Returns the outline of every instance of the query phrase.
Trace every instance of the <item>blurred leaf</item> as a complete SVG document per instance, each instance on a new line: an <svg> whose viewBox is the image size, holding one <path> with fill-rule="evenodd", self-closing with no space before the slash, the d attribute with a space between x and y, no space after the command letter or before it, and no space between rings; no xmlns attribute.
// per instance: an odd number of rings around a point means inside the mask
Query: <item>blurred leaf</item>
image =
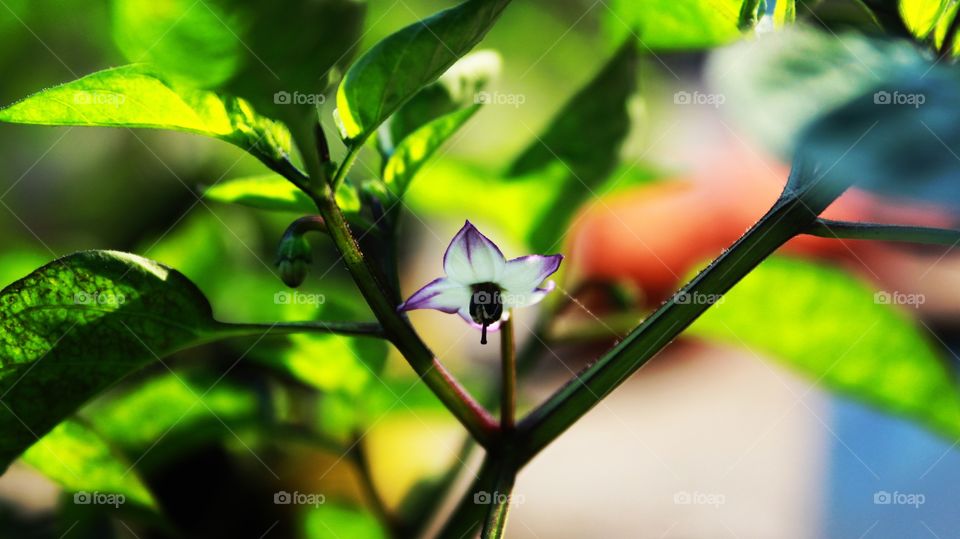
<svg viewBox="0 0 960 539"><path fill-rule="evenodd" d="M259 335L263 330L239 328L213 320L210 305L197 288L179 272L135 255L110 251L86 251L67 256L49 263L0 291L0 324L3 330L3 340L0 344L0 387L7 414L0 414L0 466L5 467L20 453L90 398L130 373L159 358L184 348L226 336Z"/></svg>
<svg viewBox="0 0 960 539"><path fill-rule="evenodd" d="M132 503L151 508L156 508L156 501L126 459L114 452L105 439L84 424L72 419L61 423L23 454L23 460L70 492L98 492L106 494L120 494L126 498L125 503Z"/></svg>
<svg viewBox="0 0 960 539"><path fill-rule="evenodd" d="M960 81L956 71L931 67L925 75L895 78L864 93L822 117L807 128L801 135L797 150L798 158L817 167L813 175L796 175L791 177L791 185L798 190L809 189L840 189L853 185L885 195L907 198L960 209Z"/></svg>
<svg viewBox="0 0 960 539"><path fill-rule="evenodd" d="M548 210L543 212L530 231L527 243L538 253L554 248L566 229L570 218L583 201L595 193L596 186L606 178L619 162L621 146L630 130L631 122L628 105L636 90L637 78L637 51L633 40L627 40L617 53L591 81L574 95L555 117L544 131L513 163L508 174L512 176L528 174L556 161L562 161L569 171L569 176L560 187L552 192L556 194Z"/></svg>
<svg viewBox="0 0 960 539"><path fill-rule="evenodd" d="M632 35L647 49L655 51L668 50L709 48L735 40L741 35L738 25L743 0L649 0L641 2L634 0L611 0L605 22L609 33L617 43Z"/></svg>
<svg viewBox="0 0 960 539"><path fill-rule="evenodd" d="M172 80L201 88L214 88L249 99L260 110L286 118L296 110L310 111L322 97L335 67L344 67L360 33L365 4L354 0L279 0L271 2L248 2L241 0L163 0L113 0L113 38L124 55L130 62L151 64ZM289 99L277 99L278 92L285 92Z"/></svg>
<svg viewBox="0 0 960 539"><path fill-rule="evenodd" d="M384 181L397 197L403 197L410 183L421 168L446 141L479 110L480 105L474 105L440 117L420 127L410 135L406 136L386 162L383 173Z"/></svg>
<svg viewBox="0 0 960 539"><path fill-rule="evenodd" d="M328 502L306 512L305 526L305 537L312 539L335 539L346 538L387 539L388 535L373 515L361 509Z"/></svg>
<svg viewBox="0 0 960 539"><path fill-rule="evenodd" d="M229 432L227 428L236 429L259 420L258 396L252 389L241 386L228 377L221 379L220 373L192 369L188 371L169 372L127 385L100 398L84 409L83 413L101 434L128 453L139 456L150 450L151 458L161 459L166 457L154 447L158 440L183 448L226 436Z"/></svg>
<svg viewBox="0 0 960 539"><path fill-rule="evenodd" d="M427 85L434 81L481 40L508 4L510 0L469 0L408 26L382 40L362 56L350 67L338 89L337 104L343 138L353 144L364 140L404 103Z"/></svg>
<svg viewBox="0 0 960 539"><path fill-rule="evenodd" d="M464 108L477 104L481 97L481 93L500 72L502 61L499 54L490 50L483 50L468 54L459 60L436 81L426 86L405 103L381 125L377 133L378 146L385 159L393 153L395 147L409 135L429 122Z"/></svg>
<svg viewBox="0 0 960 539"><path fill-rule="evenodd" d="M0 121L25 124L99 126L165 129L195 133L220 139L240 147L268 163L284 159L290 152L290 135L284 126L256 114L247 102L234 98L222 98L210 92L174 86L155 75L142 66L130 65L97 72L73 81L41 91L0 110Z"/></svg>
<svg viewBox="0 0 960 539"><path fill-rule="evenodd" d="M826 387L912 419L952 439L960 436L960 394L953 374L935 349L906 313L890 305L889 294L875 291L858 280L839 270L797 260L772 258L762 264L690 327L690 334L739 345L776 359L813 378Z"/></svg>
<svg viewBox="0 0 960 539"><path fill-rule="evenodd" d="M796 137L801 129L817 117L896 73L916 71L919 76L930 66L913 45L903 41L880 40L849 32L838 34L798 26L786 30L758 36L755 40L741 42L713 53L707 66L707 78L713 91L725 97L722 109L738 128L745 130L759 144L783 157L792 155Z"/></svg>
<svg viewBox="0 0 960 539"><path fill-rule="evenodd" d="M301 214L313 214L317 212L315 204L306 194L283 177L277 174L266 174L223 181L205 189L203 193L204 197L218 202L236 204L263 210L291 212ZM345 182L338 186L336 197L339 206L345 214L356 214L360 209L360 200L352 184Z"/></svg>

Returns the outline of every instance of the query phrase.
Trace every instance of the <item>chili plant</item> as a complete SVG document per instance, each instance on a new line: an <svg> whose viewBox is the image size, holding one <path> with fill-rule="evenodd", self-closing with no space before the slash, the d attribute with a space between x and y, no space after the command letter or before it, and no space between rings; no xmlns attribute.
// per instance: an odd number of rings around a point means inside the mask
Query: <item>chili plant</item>
<svg viewBox="0 0 960 539"><path fill-rule="evenodd" d="M141 478L123 447L156 445L181 419L137 413L131 399L174 405L171 395L188 392L229 432L235 415L254 417L253 428L270 440L288 440L328 449L354 463L375 522L353 523L351 535L409 537L425 533L428 522L443 517L441 537L504 536L513 485L523 467L724 298L742 293L740 319L718 307L692 329L706 336L719 324L801 323L778 319L769 302L777 281L749 281L752 271L776 276L776 261L764 262L783 245L799 235L955 245L960 239L958 230L822 219L820 214L851 187L953 207L960 198L960 77L952 61L960 18L950 2L851 1L851 11L834 12L827 1L604 2L615 44L561 110L491 184L479 182L465 169L452 169L434 189L464 194L471 202L456 207L465 224L434 262L445 274L414 292L400 290L407 198L433 156L486 105L504 97L488 90L501 61L495 51L473 51L499 19L511 16L510 0L467 0L395 31L361 51L364 5L351 0L290 1L267 3L173 1L156 10L145 0L113 1L114 39L131 64L99 71L38 92L0 110L0 121L23 124L115 127L182 131L229 142L263 163L263 175L216 182L202 193L206 200L303 215L289 224L277 247L275 276L291 288L302 288L315 265L311 240L327 237L365 303L323 309L324 318L264 323L218 320L202 290L176 269L131 253L95 249L57 258L0 291L0 433L0 461L6 467L19 456L88 503L91 495L133 508L122 522L157 535L235 535L238 531L188 529L184 515L171 513L169 493ZM639 95L638 67L657 69L661 53L722 47L710 69L724 71L739 62L740 70L724 80L726 96L740 96L738 116L775 140L793 165L781 194L747 232L662 304L625 328L617 343L522 417L516 415L525 373L550 345L553 322L569 303L552 289L565 281L561 240L577 209L619 169L622 144L637 121L628 111ZM238 408L222 407L218 396L234 390L233 381L187 373L151 377L121 398L122 408L100 399L120 380L181 350L223 340L309 333L343 336L341 348L320 345L312 359L329 369L354 360L379 373L389 343L467 434L462 456L478 445L486 457L450 515L438 513L463 465L462 460L441 478L420 484L397 509L386 506L371 476L362 420L335 434L296 411L325 388L305 383L289 365L280 377L288 409L280 412L267 375L253 381L255 400ZM927 339L910 328L888 347L888 359L852 375L831 374L834 359L798 357L775 339L764 344L799 369L836 389L906 416L953 439L960 434L960 391ZM490 353L499 352L501 376L478 398L445 367L444 357L430 349L406 315L414 309L434 309L464 318ZM514 223L529 253L508 253L471 223L475 213ZM514 323L515 311L542 301L534 327ZM145 439L133 440L123 424L154 421L158 426ZM323 499L290 500L299 493L276 491L275 504L322 504ZM802 102L797 117L780 116L778 97ZM362 408L371 395L358 390L339 406ZM507 196L522 198L525 212L496 209ZM844 77L843 91L818 92L818 87ZM903 327L902 316L889 314L889 325ZM277 536L299 533L283 522ZM297 297L281 291L278 303ZM824 340L831 351L843 343ZM518 336L529 344L516 351Z"/></svg>

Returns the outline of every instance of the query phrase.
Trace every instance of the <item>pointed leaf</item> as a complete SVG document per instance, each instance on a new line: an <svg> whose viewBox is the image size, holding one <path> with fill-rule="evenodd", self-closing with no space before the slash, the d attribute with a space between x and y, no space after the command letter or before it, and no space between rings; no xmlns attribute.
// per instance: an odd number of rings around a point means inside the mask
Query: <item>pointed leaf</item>
<svg viewBox="0 0 960 539"><path fill-rule="evenodd" d="M343 138L354 144L364 140L404 103L428 84L434 81L481 40L508 4L510 0L469 0L410 25L382 40L355 62L346 74L337 92L337 106Z"/></svg>
<svg viewBox="0 0 960 539"><path fill-rule="evenodd" d="M97 72L76 80L41 91L0 110L0 121L23 124L97 126L164 129L194 133L230 142L252 153L268 164L285 159L290 153L290 134L282 125L257 115L248 103L241 99L222 97L213 93L170 84L144 66L130 65Z"/></svg>
<svg viewBox="0 0 960 539"><path fill-rule="evenodd" d="M205 189L203 193L204 197L218 202L236 204L263 210L292 212L302 214L316 213L317 209L313 201L300 189L278 174L266 174L255 176L227 180ZM360 201L356 192L351 184L344 182L338 186L336 197L340 210L349 215L357 213L360 209Z"/></svg>

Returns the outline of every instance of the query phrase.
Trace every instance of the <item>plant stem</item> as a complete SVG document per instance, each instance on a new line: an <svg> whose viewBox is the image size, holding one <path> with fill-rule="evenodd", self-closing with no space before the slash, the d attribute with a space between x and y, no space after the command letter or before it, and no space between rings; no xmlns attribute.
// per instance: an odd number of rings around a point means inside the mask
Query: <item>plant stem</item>
<svg viewBox="0 0 960 539"><path fill-rule="evenodd" d="M324 333L353 336L362 336L386 338L383 328L379 323L371 322L339 322L305 321L303 322L249 323L229 323L219 322L217 336L231 336L235 337L248 336L259 336L264 334L279 335L284 335L300 333Z"/></svg>
<svg viewBox="0 0 960 539"><path fill-rule="evenodd" d="M493 491L490 497L490 505L481 534L481 539L495 539L503 537L505 529L516 473L511 466L504 464L498 474Z"/></svg>
<svg viewBox="0 0 960 539"><path fill-rule="evenodd" d="M907 242L926 244L955 245L960 242L960 230L934 228L926 227L838 221L823 219L819 219L803 231L807 234L832 239L853 239Z"/></svg>
<svg viewBox="0 0 960 539"><path fill-rule="evenodd" d="M363 141L358 141L353 144L348 146L348 150L344 158L330 182L333 189L335 191L345 178L347 174L352 167L362 149L363 145Z"/></svg>
<svg viewBox="0 0 960 539"><path fill-rule="evenodd" d="M710 306L710 302L677 302L677 294L596 363L587 368L521 421L519 427L518 452L515 456L522 465L578 420L602 399L652 358L696 319ZM821 211L841 193L825 192L814 200L808 198L809 193L785 192L768 213L728 250L680 291L689 295L719 296L724 293L784 243L810 225Z"/></svg>
<svg viewBox="0 0 960 539"><path fill-rule="evenodd" d="M394 296L381 281L361 251L333 197L332 185L323 185L323 195L313 192L309 192L325 221L330 236L342 256L344 262L369 306L383 327L385 334L425 383L480 444L489 449L499 434L499 427L488 411L473 399L430 351L404 317L397 312L395 303L389 299ZM312 130L305 133L306 139L298 139L298 145L304 154L312 177L322 177L321 166L317 154ZM343 178L354 159L347 156L333 178Z"/></svg>
<svg viewBox="0 0 960 539"><path fill-rule="evenodd" d="M512 313L508 313L508 317L501 325L501 333L500 337L502 366L501 409L501 430L510 431L515 427L516 390L516 360L514 327L512 319Z"/></svg>

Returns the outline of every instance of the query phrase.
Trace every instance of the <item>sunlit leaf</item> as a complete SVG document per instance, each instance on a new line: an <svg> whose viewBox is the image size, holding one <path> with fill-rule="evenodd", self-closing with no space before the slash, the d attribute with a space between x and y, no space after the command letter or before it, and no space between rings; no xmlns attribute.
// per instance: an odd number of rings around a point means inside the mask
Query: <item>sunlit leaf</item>
<svg viewBox="0 0 960 539"><path fill-rule="evenodd" d="M900 12L906 25L914 35L921 39L927 37L930 33L946 17L942 17L950 3L949 0L900 0L899 5Z"/></svg>
<svg viewBox="0 0 960 539"><path fill-rule="evenodd" d="M791 185L797 189L839 189L854 185L886 195L960 208L960 77L952 70L931 67L925 75L894 78L867 91L813 123L801 135L797 150L797 158L816 167L813 174L792 176Z"/></svg>
<svg viewBox="0 0 960 539"><path fill-rule="evenodd" d="M0 291L0 325L3 329L3 339L0 343L0 388L5 406L0 412L0 465L7 466L12 459L89 399L128 374L166 355L187 347L231 335L259 335L263 331L242 329L215 321L209 304L197 288L179 272L135 255L110 251L88 251L67 256L49 263Z"/></svg>
<svg viewBox="0 0 960 539"><path fill-rule="evenodd" d="M284 211L305 214L316 212L316 207L312 200L301 190L281 176L276 174L268 174L222 181L204 190L203 194L205 198L219 202L244 205L252 208L275 211Z"/></svg>
<svg viewBox="0 0 960 539"><path fill-rule="evenodd" d="M650 0L641 2L634 0L613 0L607 4L609 8L605 16L605 23L609 32L618 43L631 34L646 47L653 50L694 49L712 47L735 40L740 36L739 17L743 0Z"/></svg>
<svg viewBox="0 0 960 539"><path fill-rule="evenodd" d="M377 142L382 155L387 159L393 152L395 147L409 135L426 124L441 117L476 104L482 100L484 90L499 74L502 62L498 53L490 50L472 52L460 59L435 82L427 85L389 117L377 132Z"/></svg>
<svg viewBox="0 0 960 539"><path fill-rule="evenodd" d="M115 452L103 437L84 424L76 420L67 420L58 425L23 454L23 460L71 492L95 492L124 496L125 502L148 507L156 507L155 500L127 460Z"/></svg>
<svg viewBox="0 0 960 539"><path fill-rule="evenodd" d="M508 4L510 0L470 0L408 26L382 40L355 62L346 74L337 92L337 104L343 137L349 141L364 140L404 103L428 84L434 81L481 40Z"/></svg>
<svg viewBox="0 0 960 539"><path fill-rule="evenodd" d="M746 347L759 354L773 358L814 379L821 386L875 405L885 410L908 417L954 439L960 436L960 396L954 376L938 352L909 317L908 295L894 292L878 292L840 270L791 259L770 259L759 266L691 327L691 334Z"/></svg>
<svg viewBox="0 0 960 539"><path fill-rule="evenodd" d="M383 178L389 188L398 196L402 196L417 173L428 161L439 148L464 124L471 118L481 105L475 105L470 107L456 111L436 119L422 126L409 135L405 137L386 162L383 173Z"/></svg>
<svg viewBox="0 0 960 539"><path fill-rule="evenodd" d="M166 129L200 134L229 142L249 151L268 163L283 159L290 154L290 134L283 126L256 114L249 104L241 99L221 97L213 93L174 85L165 81L143 66L130 65L97 72L79 79L41 91L0 110L0 121L25 124L95 126Z"/></svg>

